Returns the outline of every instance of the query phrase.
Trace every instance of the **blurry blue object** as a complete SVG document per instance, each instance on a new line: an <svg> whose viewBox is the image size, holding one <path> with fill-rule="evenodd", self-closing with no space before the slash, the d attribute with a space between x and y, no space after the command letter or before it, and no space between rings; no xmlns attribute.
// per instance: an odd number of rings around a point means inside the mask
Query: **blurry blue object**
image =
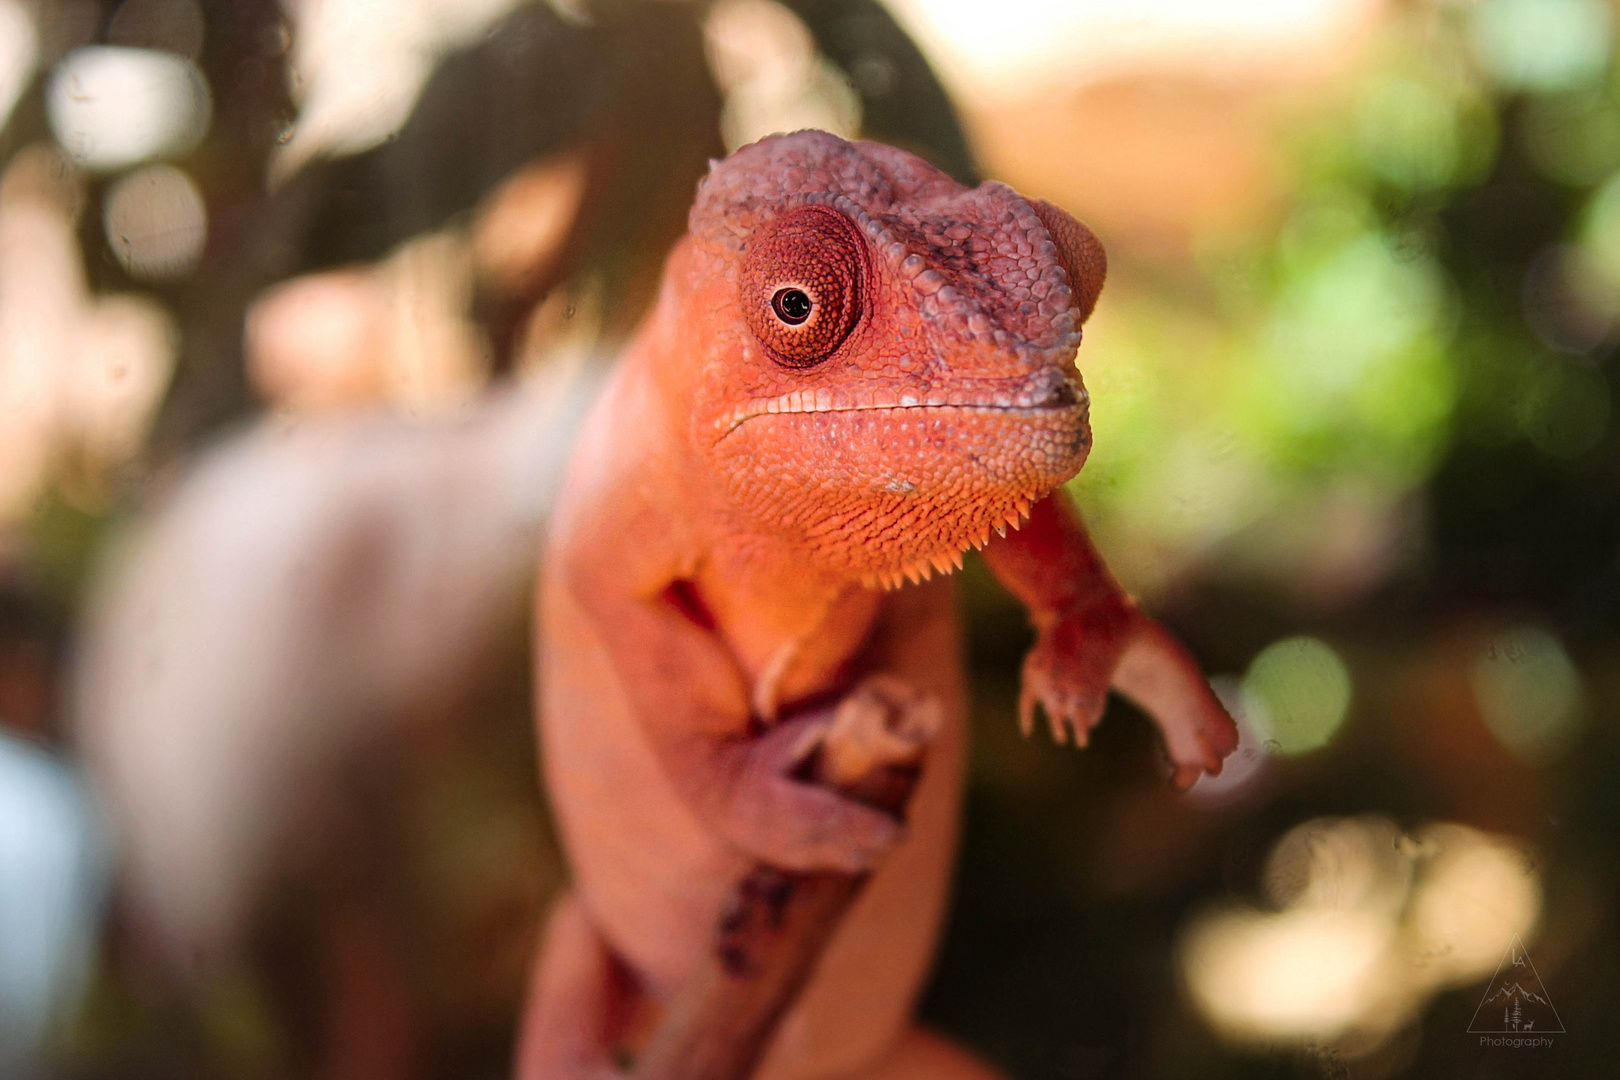
<svg viewBox="0 0 1620 1080"><path fill-rule="evenodd" d="M37 1061L53 1022L75 1007L85 987L95 947L108 867L108 854L87 791L80 779L52 754L15 737L0 732L0 1077L27 1076Z"/></svg>

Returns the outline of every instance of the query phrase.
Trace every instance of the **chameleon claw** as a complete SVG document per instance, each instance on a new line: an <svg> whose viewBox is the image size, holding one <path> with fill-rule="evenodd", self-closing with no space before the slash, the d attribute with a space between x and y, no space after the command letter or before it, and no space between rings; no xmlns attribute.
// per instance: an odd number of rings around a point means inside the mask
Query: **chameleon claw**
<svg viewBox="0 0 1620 1080"><path fill-rule="evenodd" d="M1086 748L1089 744L1089 735L1090 727L1075 718L1071 718L1071 724L1073 732L1075 746L1080 749Z"/></svg>
<svg viewBox="0 0 1620 1080"><path fill-rule="evenodd" d="M1046 713L1054 743L1059 746L1066 745L1068 741L1067 725L1059 713L1047 706Z"/></svg>
<svg viewBox="0 0 1620 1080"><path fill-rule="evenodd" d="M1034 694L1026 688L1020 693L1019 710L1019 725L1021 733L1026 739L1033 735L1035 720L1035 708L1036 700Z"/></svg>
<svg viewBox="0 0 1620 1080"><path fill-rule="evenodd" d="M1202 766L1195 764L1184 764L1175 768L1170 779L1171 787L1178 792L1184 792L1191 788L1194 784L1205 771Z"/></svg>

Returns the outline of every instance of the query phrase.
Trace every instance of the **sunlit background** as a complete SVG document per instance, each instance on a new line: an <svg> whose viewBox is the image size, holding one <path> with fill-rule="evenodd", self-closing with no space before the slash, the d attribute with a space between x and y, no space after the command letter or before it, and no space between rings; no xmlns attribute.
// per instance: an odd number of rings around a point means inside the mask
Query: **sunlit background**
<svg viewBox="0 0 1620 1080"><path fill-rule="evenodd" d="M1122 704L1083 754L1016 734L1014 679L1030 635L1018 608L971 562L964 585L976 690L974 763L956 909L922 1013L1020 1078L1606 1076L1620 1065L1620 446L1613 398L1620 330L1620 10L1609 0L712 0L0 0L0 1077L502 1077L539 915L564 877L533 768L526 612L538 541L574 420L646 305L706 160L773 131L812 127L904 145L966 182L993 177L1068 208L1108 244L1111 276L1079 360L1093 403L1095 450L1074 489L1121 580L1198 654L1246 736L1224 773L1178 798L1163 785L1151 727ZM1528 955L1563 1028L1546 1048L1486 1047L1470 1029L1505 955Z"/></svg>

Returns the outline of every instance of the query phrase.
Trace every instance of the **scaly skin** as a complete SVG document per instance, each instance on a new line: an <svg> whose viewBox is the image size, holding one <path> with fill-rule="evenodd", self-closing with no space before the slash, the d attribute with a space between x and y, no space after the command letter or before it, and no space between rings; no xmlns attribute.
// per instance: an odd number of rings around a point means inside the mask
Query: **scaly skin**
<svg viewBox="0 0 1620 1080"><path fill-rule="evenodd" d="M1109 574L1060 485L1080 469L1090 444L1086 395L1074 365L1081 329L1104 283L1103 247L1063 211L991 182L969 191L904 151L803 131L750 145L711 169L667 267L660 299L588 420L569 472L546 559L541 608L542 735L549 788L574 872L574 891L555 917L526 1022L519 1073L527 1078L601 1075L620 1020L639 998L667 995L705 948L726 890L752 863L876 872L774 1040L759 1076L994 1076L941 1040L906 1029L943 911L960 799L964 698L951 582L941 581L973 547L1031 612L1039 637L1026 662L1021 713L1027 731L1039 704L1059 741L1085 742L1112 685L1143 704L1160 724L1178 787L1219 769L1237 734L1185 651L1127 598ZM889 817L789 776L842 697L875 673L900 679L940 701L947 722L931 749L903 831Z"/></svg>

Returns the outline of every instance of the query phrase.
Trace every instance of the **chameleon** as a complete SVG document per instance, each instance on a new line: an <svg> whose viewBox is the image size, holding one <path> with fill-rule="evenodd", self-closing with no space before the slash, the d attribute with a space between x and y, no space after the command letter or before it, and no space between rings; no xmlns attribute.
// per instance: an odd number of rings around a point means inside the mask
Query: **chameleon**
<svg viewBox="0 0 1620 1080"><path fill-rule="evenodd" d="M755 1075L759 1078L997 1077L991 1065L911 1019L946 909L964 782L966 692L953 575L971 548L1029 612L1037 638L1023 665L1019 715L1026 734L1043 710L1055 740L1084 746L1112 687L1145 708L1160 730L1176 788L1219 771L1238 734L1187 650L1128 596L1106 567L1065 488L1090 450L1089 399L1076 366L1082 328L1097 302L1108 264L1102 243L1066 211L992 180L969 189L902 149L810 131L768 137L710 165L652 307L584 421L563 481L544 552L538 603L539 738L544 775L572 879L549 918L520 1029L516 1072L527 1080L609 1075L614 1050L649 1004L666 1000L710 944L728 889L754 865L873 873L775 1032ZM877 679L910 688L943 714L903 822L795 775L840 703Z"/></svg>

